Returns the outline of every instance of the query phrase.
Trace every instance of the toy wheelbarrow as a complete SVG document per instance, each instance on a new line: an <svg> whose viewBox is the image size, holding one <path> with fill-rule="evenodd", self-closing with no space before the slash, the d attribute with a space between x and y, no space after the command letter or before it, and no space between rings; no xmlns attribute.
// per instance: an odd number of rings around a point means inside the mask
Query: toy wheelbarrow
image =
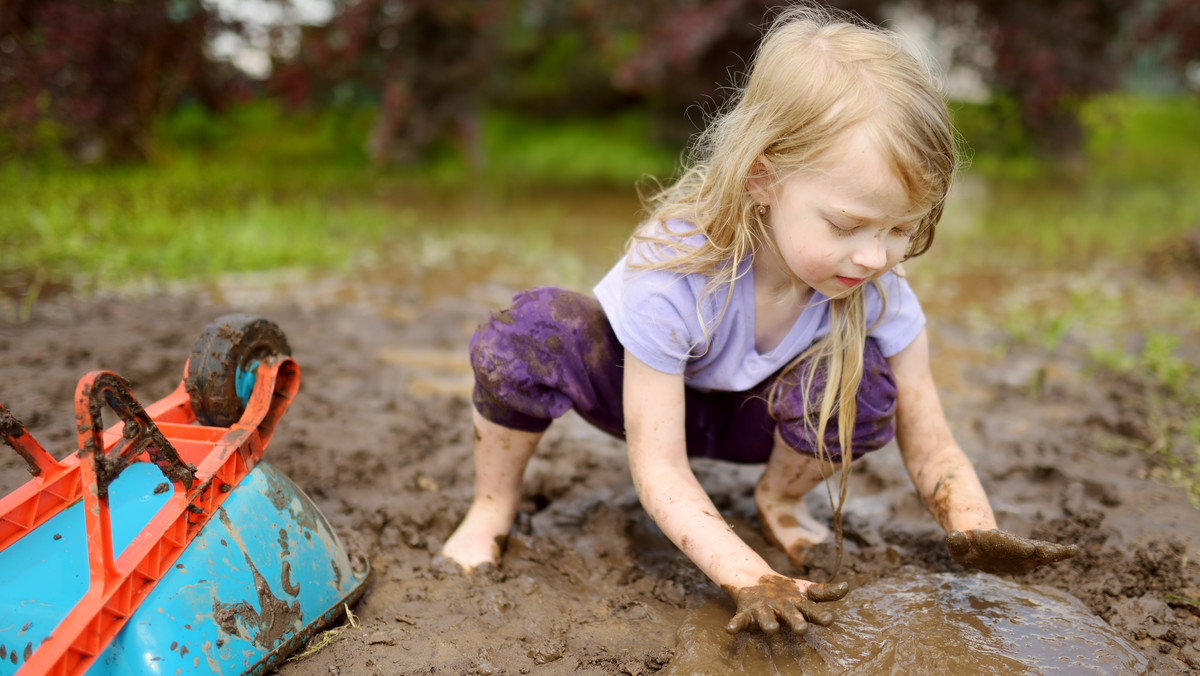
<svg viewBox="0 0 1200 676"><path fill-rule="evenodd" d="M91 674L260 673L274 667L341 614L362 595L369 572L365 560L352 560L320 511L298 487L260 458L298 389L301 377L283 332L271 321L247 315L229 315L208 326L195 345L179 387L168 397L142 408L121 378L106 370L87 373L77 385L75 404L79 451L57 462L7 410L0 406L0 434L26 461L34 478L0 500L0 674ZM120 421L103 430L100 414L110 408Z"/></svg>

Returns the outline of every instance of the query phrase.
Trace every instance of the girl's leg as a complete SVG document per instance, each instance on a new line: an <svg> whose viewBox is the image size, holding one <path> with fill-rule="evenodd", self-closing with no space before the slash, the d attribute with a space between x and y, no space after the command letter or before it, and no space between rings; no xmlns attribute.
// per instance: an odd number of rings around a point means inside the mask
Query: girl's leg
<svg viewBox="0 0 1200 676"><path fill-rule="evenodd" d="M442 554L469 571L484 563L498 563L504 542L516 516L524 471L543 433L527 432L504 427L488 420L475 411L473 415L475 476L473 501L463 521L444 544Z"/></svg>
<svg viewBox="0 0 1200 676"><path fill-rule="evenodd" d="M816 440L805 419L808 400L817 401L825 386L823 374L818 372L813 379L809 398L803 395L800 377L792 377L791 384L776 399L773 415L778 421L775 444L761 479L756 486L755 497L764 533L769 540L783 549L794 564L802 562L808 547L829 538L830 530L810 516L804 502L807 493L841 468L841 453L836 416L827 423L825 444L830 456L828 463L818 460ZM874 340L867 339L864 350L863 374L858 393L851 452L852 460L883 446L894 437L896 388L893 373ZM800 373L807 367L802 364L795 372Z"/></svg>
<svg viewBox="0 0 1200 676"><path fill-rule="evenodd" d="M471 338L470 352L475 378L473 401L475 480L473 502L464 520L446 542L441 553L469 570L487 562L498 563L504 539L515 520L525 468L541 437L553 420L572 408L595 426L619 436L623 428L621 387L623 352L597 300L577 293L546 287L518 293L511 307L494 313Z"/></svg>

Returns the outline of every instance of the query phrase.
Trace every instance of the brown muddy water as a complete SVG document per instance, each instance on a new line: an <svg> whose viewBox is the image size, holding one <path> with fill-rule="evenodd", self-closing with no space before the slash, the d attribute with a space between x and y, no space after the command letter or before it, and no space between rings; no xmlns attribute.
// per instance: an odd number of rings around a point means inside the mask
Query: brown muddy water
<svg viewBox="0 0 1200 676"><path fill-rule="evenodd" d="M73 449L72 390L83 372L104 367L124 376L145 402L166 396L177 384L190 347L208 321L235 309L267 315L285 330L302 374L301 390L264 456L312 497L350 549L369 556L375 576L367 592L319 651L278 670L289 675L345 674L960 673L1190 673L1200 669L1200 521L1185 492L1165 479L1158 461L1140 451L1156 439L1152 422L1163 414L1138 382L1089 369L1089 353L1100 336L1066 332L1054 346L1012 340L1005 324L1012 315L996 298L1049 292L1068 282L1045 275L1020 279L1004 270L946 276L919 260L908 271L927 308L936 376L955 436L976 464L1002 528L1038 538L1080 544L1079 557L1014 580L965 572L949 558L939 529L917 499L893 445L854 465L845 512L846 549L839 577L852 583L833 627L813 627L806 636L728 636L721 629L732 611L726 599L663 537L636 501L622 445L569 415L551 429L529 467L520 515L499 569L465 577L436 563L435 555L470 503L472 473L467 340L476 325L520 288L543 283L587 290L619 253L638 205L631 199L590 192L543 201L452 203L421 217L444 218L451 234L415 236L374 253L343 275L293 272L230 277L210 284L57 295L37 301L24 323L0 318L0 400L57 456ZM759 533L752 490L761 468L696 461L697 475L735 530L781 572L824 581L832 571L833 548L820 545L797 569ZM1123 321L1186 307L1200 288L1200 270L1178 268L1159 281L1101 263L1088 273L1099 298L1122 298ZM0 454L0 489L7 492L26 479L22 462ZM504 208L508 215L482 227L470 223L475 210ZM819 489L808 500L815 518L831 519L829 502Z"/></svg>
<svg viewBox="0 0 1200 676"><path fill-rule="evenodd" d="M1099 674L1147 673L1150 661L1073 596L1052 588L1023 584L991 576L954 573L932 574L907 566L882 579L866 582L838 604L837 631L821 631L804 638L785 632L774 636L752 635L729 636L724 629L733 607L727 602L712 601L691 612L677 631L677 652L663 674L829 675L850 673L869 674L1038 674L1052 671Z"/></svg>

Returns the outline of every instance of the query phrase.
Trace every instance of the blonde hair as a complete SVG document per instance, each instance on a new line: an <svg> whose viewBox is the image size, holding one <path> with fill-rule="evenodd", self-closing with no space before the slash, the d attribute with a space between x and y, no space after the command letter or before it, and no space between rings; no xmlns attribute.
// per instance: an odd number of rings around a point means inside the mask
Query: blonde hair
<svg viewBox="0 0 1200 676"><path fill-rule="evenodd" d="M958 160L952 123L932 69L904 49L898 36L839 12L806 4L784 10L773 22L759 46L744 86L694 141L681 179L646 200L649 216L632 236L626 248L649 247L656 253L642 256L641 267L707 275L705 297L724 288L727 306L742 262L761 248L775 246L746 183L766 159L776 182L816 165L849 129L864 129L912 201L913 208L922 214L904 258L920 255L930 248ZM831 331L786 367L769 395L773 404L784 378L792 374L801 361L814 358L803 377L806 411L818 413L816 424L806 422L816 439L819 459L830 460L823 438L828 423L836 411L843 469L849 467L857 398L867 331L863 291L861 286L850 295L829 300ZM828 383L820 403L806 401L815 371L824 370ZM668 232L662 225L669 221L686 221L694 230ZM687 246L681 236L704 234L699 246ZM840 501L834 528L840 533ZM844 500L847 472L843 472L841 495ZM706 338L716 326L705 326Z"/></svg>

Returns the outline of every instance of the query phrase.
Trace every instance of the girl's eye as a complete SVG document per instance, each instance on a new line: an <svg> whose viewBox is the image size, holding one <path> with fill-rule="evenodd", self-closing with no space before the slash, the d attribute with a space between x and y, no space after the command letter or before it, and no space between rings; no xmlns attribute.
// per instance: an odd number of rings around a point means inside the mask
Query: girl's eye
<svg viewBox="0 0 1200 676"><path fill-rule="evenodd" d="M903 237L909 237L913 236L916 232L916 226L908 226L901 228L895 228L892 230L893 234Z"/></svg>
<svg viewBox="0 0 1200 676"><path fill-rule="evenodd" d="M840 237L848 237L854 235L858 228L845 228L836 224L831 221L827 221L833 234Z"/></svg>

